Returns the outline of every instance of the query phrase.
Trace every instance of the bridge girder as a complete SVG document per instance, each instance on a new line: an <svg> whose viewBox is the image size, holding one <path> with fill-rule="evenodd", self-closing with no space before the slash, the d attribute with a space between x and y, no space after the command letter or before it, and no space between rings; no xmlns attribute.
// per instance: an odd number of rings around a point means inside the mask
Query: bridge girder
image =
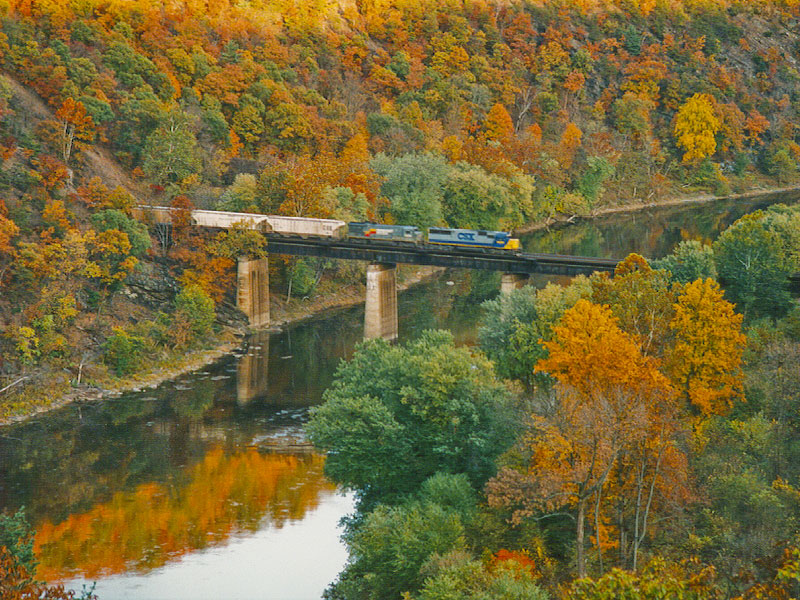
<svg viewBox="0 0 800 600"><path fill-rule="evenodd" d="M514 253L502 250L461 248L450 246L416 245L405 243L373 242L361 243L351 240L319 239L267 235L267 249L268 253L302 256L315 256L331 258L366 261L372 263L407 264L500 271L506 273L529 274L536 273L562 275L590 274L596 271L614 272L618 260L610 259L542 254Z"/></svg>

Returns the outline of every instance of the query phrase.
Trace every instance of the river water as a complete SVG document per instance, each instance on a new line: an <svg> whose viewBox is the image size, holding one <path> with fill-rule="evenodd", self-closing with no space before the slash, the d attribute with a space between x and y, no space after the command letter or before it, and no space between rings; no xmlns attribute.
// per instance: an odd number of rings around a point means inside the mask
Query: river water
<svg viewBox="0 0 800 600"><path fill-rule="evenodd" d="M349 357L362 335L363 307L354 307L298 324L276 334L261 333L250 338L246 347L201 370L149 390L89 404L74 405L36 417L24 423L0 429L0 509L13 510L23 506L37 530L38 578L77 589L92 581L101 600L228 599L316 600L346 562L346 552L339 540L338 520L352 510L353 498L338 492L322 473L324 459L309 448L302 429L310 407L318 404L340 360ZM527 251L622 257L635 251L654 258L665 254L682 239L710 240L742 214L775 202L775 197L647 210L530 234L522 239ZM474 344L482 301L498 293L499 274L453 271L399 295L401 341L431 327L451 330L459 344ZM558 277L535 276L532 285L541 285ZM798 193L781 201L798 201Z"/></svg>

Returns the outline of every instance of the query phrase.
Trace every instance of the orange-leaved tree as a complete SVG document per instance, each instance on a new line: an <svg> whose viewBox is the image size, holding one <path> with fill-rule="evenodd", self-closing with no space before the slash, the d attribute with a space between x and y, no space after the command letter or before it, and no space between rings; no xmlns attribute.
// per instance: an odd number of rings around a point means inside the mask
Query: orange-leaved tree
<svg viewBox="0 0 800 600"><path fill-rule="evenodd" d="M735 313L733 305L723 298L723 293L718 284L711 279L696 281L687 285L675 304L675 315L670 324L676 338L669 359L670 373L686 400L704 416L726 414L736 399L741 397L742 376L740 368L745 337L741 332L742 315Z"/></svg>
<svg viewBox="0 0 800 600"><path fill-rule="evenodd" d="M2 284L3 278L7 268L11 265L16 253L15 249L11 242L12 238L16 237L19 233L19 229L15 222L8 217L6 206L4 200L0 199L0 284Z"/></svg>
<svg viewBox="0 0 800 600"><path fill-rule="evenodd" d="M579 576L586 574L584 542L586 515L590 500L594 498L595 541L601 554L603 538L608 536L602 517L607 500L604 496L605 487L611 482L620 456L625 450L652 436L654 408L675 395L668 381L658 370L656 360L643 355L633 338L621 330L609 308L580 299L562 318L551 341L543 343L550 355L537 364L537 369L551 374L557 381L558 403L547 417L534 416L531 432L524 437L523 450L530 460L520 469L505 468L488 485L490 505L514 507L513 519L520 520L541 511L555 511L568 508L576 510L577 563Z"/></svg>
<svg viewBox="0 0 800 600"><path fill-rule="evenodd" d="M83 104L68 97L62 104L56 114L62 126L62 158L64 163L68 164L76 140L81 143L90 143L95 138L95 123Z"/></svg>

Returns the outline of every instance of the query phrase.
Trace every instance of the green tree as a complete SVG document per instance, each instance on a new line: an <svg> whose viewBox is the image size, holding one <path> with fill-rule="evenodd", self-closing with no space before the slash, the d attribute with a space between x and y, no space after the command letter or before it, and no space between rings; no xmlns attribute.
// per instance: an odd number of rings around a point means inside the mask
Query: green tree
<svg viewBox="0 0 800 600"><path fill-rule="evenodd" d="M451 333L427 330L418 339L403 346L393 346L383 340L366 341L357 350L351 361L340 366L333 384L324 394L325 403L313 409L308 428L311 439L318 448L328 452L325 470L330 478L346 488L356 490L363 498L383 500L416 490L425 479L437 471L467 474L474 485L481 486L494 471L494 460L510 443L510 412L508 394L496 378L488 360L466 348L455 348Z"/></svg>
<svg viewBox="0 0 800 600"><path fill-rule="evenodd" d="M120 327L113 328L113 335L108 338L104 345L104 354L103 359L106 364L112 367L118 376L123 376L133 373L139 368L146 346L146 342L144 338L130 334Z"/></svg>
<svg viewBox="0 0 800 600"><path fill-rule="evenodd" d="M397 157L391 157L380 153L371 160L370 166L375 173L382 178L381 192L389 201L391 212L396 222L403 224L416 225L423 228L442 224L442 198L443 188L449 168L444 158L427 152L426 154L407 154Z"/></svg>
<svg viewBox="0 0 800 600"><path fill-rule="evenodd" d="M486 171L481 167L465 163L458 163L449 173L444 189L443 200L443 207L445 219L450 226L477 229L510 229L522 225L533 211L533 202L534 182L533 177L519 172L508 178Z"/></svg>
<svg viewBox="0 0 800 600"><path fill-rule="evenodd" d="M530 572L522 568L504 567L496 566L491 570L483 563L474 559L467 553L452 550L450 553L430 559L423 569L427 576L416 600L547 600L548 594L535 583Z"/></svg>
<svg viewBox="0 0 800 600"><path fill-rule="evenodd" d="M292 262L289 274L289 287L288 296L294 295L302 298L308 296L313 290L317 282L316 272L307 259L302 258L298 258Z"/></svg>
<svg viewBox="0 0 800 600"><path fill-rule="evenodd" d="M143 168L146 175L154 182L163 185L179 183L187 177L200 171L201 164L199 147L187 119L179 113L171 113L163 124L149 135L144 145L143 155L144 159Z"/></svg>
<svg viewBox="0 0 800 600"><path fill-rule="evenodd" d="M587 167L581 175L577 183L577 189L589 203L591 207L603 193L603 185L606 180L615 174L615 168L603 157L592 156L587 159Z"/></svg>
<svg viewBox="0 0 800 600"><path fill-rule="evenodd" d="M354 193L352 189L348 187L335 187L325 189L325 201L333 207L331 213L332 218L339 219L348 222L354 222L365 221L370 207L369 201L363 193Z"/></svg>
<svg viewBox="0 0 800 600"><path fill-rule="evenodd" d="M792 303L788 288L788 278L792 273L793 269L784 240L763 211L758 211L741 218L721 234L713 244L714 259L720 280L724 287L726 296L747 319L765 315L778 316L784 315Z"/></svg>
<svg viewBox="0 0 800 600"><path fill-rule="evenodd" d="M776 178L778 182L786 182L790 181L797 175L798 167L797 161L792 157L791 150L788 143L783 140L772 142L764 151L762 161L763 166L766 172Z"/></svg>
<svg viewBox="0 0 800 600"><path fill-rule="evenodd" d="M220 201L217 205L218 210L238 212L257 212L258 202L258 197L257 180L255 175L247 173L238 173L233 182L223 193Z"/></svg>
<svg viewBox="0 0 800 600"><path fill-rule="evenodd" d="M485 302L483 306L485 313L478 334L480 347L494 363L498 374L502 377L520 380L529 390L536 384L548 383L550 379L548 375L533 370L536 363L548 354L541 343L550 339L553 327L565 312L581 298L590 296L591 291L586 277L578 277L567 287L551 284L539 290L531 286L525 286L510 293Z"/></svg>
<svg viewBox="0 0 800 600"><path fill-rule="evenodd" d="M698 279L717 279L717 274L712 247L695 240L684 240L675 248L671 254L663 258L652 261L653 268L669 271L672 280L684 284L689 283Z"/></svg>
<svg viewBox="0 0 800 600"><path fill-rule="evenodd" d="M120 155L131 167L140 163L145 146L145 142L161 124L164 114L163 106L160 100L149 88L139 87L119 106L119 118L110 124L111 132L110 139Z"/></svg>
<svg viewBox="0 0 800 600"><path fill-rule="evenodd" d="M622 98L615 100L612 106L612 113L616 129L621 133L633 136L637 141L648 137L651 132L650 113L656 108L651 100L639 96L631 92L626 92Z"/></svg>
<svg viewBox="0 0 800 600"><path fill-rule="evenodd" d="M130 250L130 254L138 257L143 255L151 246L151 239L146 225L135 220L129 217L122 211L115 209L111 209L101 211L90 216L90 221L96 230L102 232L114 229L124 232L127 236L131 246Z"/></svg>
<svg viewBox="0 0 800 600"><path fill-rule="evenodd" d="M797 500L800 491L792 487L783 475L789 478L795 469L792 459L797 459L796 433L761 415L756 415L745 419L716 420L709 422L703 436L704 446L695 458L694 470L698 479L705 482L705 492L711 505L695 514L699 545L697 551L700 558L715 563L725 576L734 580L772 552L777 545L786 542L789 532L796 531L800 520L800 505Z"/></svg>
<svg viewBox="0 0 800 600"><path fill-rule="evenodd" d="M247 256L253 258L262 258L267 256L266 246L267 242L263 234L240 223L235 223L232 227L219 233L213 241L208 245L208 249L215 255L234 260L241 256Z"/></svg>
<svg viewBox="0 0 800 600"><path fill-rule="evenodd" d="M333 593L328 592L328 597L356 600L377 598L398 599L405 592L416 592L423 583L422 567L432 556L456 550L465 550L464 527L458 514L432 502L412 501L399 506L379 505L364 518L364 522L343 536L350 552L349 564L332 587Z"/></svg>

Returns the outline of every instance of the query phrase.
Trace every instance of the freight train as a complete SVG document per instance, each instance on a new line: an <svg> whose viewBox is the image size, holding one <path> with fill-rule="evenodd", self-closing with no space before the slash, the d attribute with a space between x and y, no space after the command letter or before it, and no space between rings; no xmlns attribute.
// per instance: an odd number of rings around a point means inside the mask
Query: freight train
<svg viewBox="0 0 800 600"><path fill-rule="evenodd" d="M518 250L520 246L519 241L508 232L437 227L429 228L426 235L417 226L380 224L368 222L345 222L340 220L200 210L191 210L191 223L198 227L227 228L237 225L260 231L265 234L373 241L383 241L450 246L487 249ZM176 209L167 207L149 206L138 206L133 210L135 218L155 224L170 224Z"/></svg>

